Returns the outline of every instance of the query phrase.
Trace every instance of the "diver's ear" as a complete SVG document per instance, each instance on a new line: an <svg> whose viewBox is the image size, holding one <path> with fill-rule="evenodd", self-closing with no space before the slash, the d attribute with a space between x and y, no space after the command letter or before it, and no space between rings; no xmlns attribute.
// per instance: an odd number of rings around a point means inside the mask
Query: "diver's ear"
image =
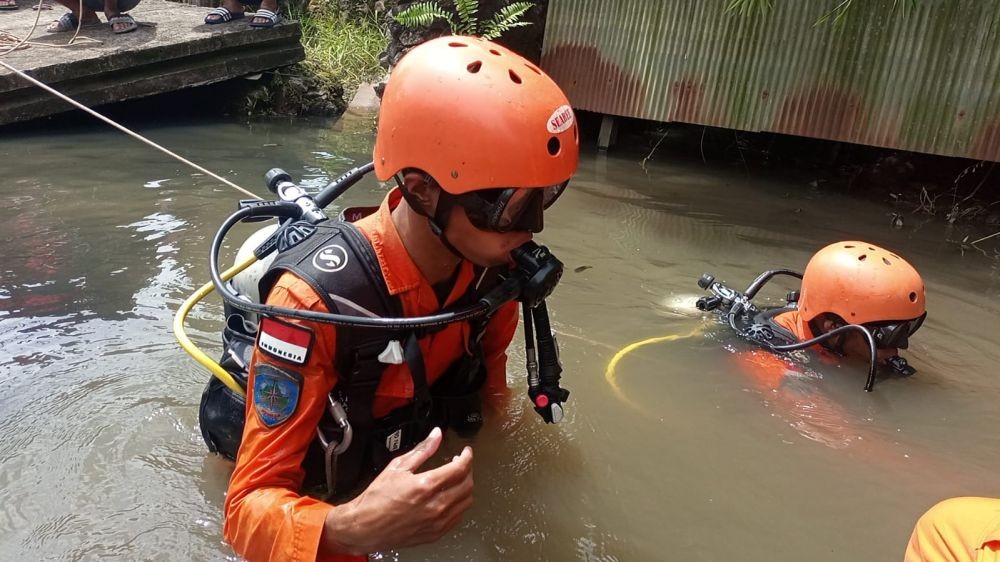
<svg viewBox="0 0 1000 562"><path fill-rule="evenodd" d="M407 191L408 195L407 200L411 205L419 205L420 209L414 209L418 212L427 216L434 216L434 213L440 193L440 187L427 175L419 171L413 170L409 170L402 174L402 184L401 188Z"/></svg>

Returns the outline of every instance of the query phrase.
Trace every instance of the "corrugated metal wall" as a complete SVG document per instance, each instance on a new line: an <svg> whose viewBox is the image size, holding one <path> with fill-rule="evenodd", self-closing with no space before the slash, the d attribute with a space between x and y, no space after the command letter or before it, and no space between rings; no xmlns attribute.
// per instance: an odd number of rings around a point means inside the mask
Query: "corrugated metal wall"
<svg viewBox="0 0 1000 562"><path fill-rule="evenodd" d="M541 65L561 84L576 108L667 122L675 121L752 131L768 131L947 155L1000 161L1000 2L993 0L918 0L916 8L893 9L894 0L868 0L856 3L844 26L816 25L817 20L841 0L776 0L769 14L744 17L724 11L728 0L550 0Z"/></svg>

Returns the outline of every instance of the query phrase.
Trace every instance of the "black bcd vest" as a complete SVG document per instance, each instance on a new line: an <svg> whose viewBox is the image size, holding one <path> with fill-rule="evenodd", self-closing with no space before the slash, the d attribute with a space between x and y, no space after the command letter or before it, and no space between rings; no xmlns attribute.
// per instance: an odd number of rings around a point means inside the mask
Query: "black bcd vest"
<svg viewBox="0 0 1000 562"><path fill-rule="evenodd" d="M340 455L334 456L315 440L304 462L307 479L305 486L310 491L325 487L325 496L343 499L375 476L393 457L412 449L435 426L454 428L460 435L473 435L483 423L479 392L486 379L480 342L489 319L482 317L470 320L470 339L466 352L429 387L418 341L436 329L391 331L383 329L338 326L335 360L339 381L330 396L343 405L353 431L352 444ZM331 312L354 316L403 317L400 299L390 295L375 253L367 239L350 222L330 221L320 224L316 233L290 250L280 253L260 282L260 295L266 295L283 272L291 272L310 285ZM210 450L234 460L241 439L246 409L246 401L213 376L203 393L199 417L203 436ZM413 377L414 401L376 420L372 410L376 390L386 365L377 358L393 342L397 342ZM224 352L220 363L246 389L247 373L257 328L238 311L226 306L227 323L223 331ZM494 275L484 271L484 280L458 300L457 305L467 304L496 281ZM343 435L327 411L319 426L329 440L338 441Z"/></svg>

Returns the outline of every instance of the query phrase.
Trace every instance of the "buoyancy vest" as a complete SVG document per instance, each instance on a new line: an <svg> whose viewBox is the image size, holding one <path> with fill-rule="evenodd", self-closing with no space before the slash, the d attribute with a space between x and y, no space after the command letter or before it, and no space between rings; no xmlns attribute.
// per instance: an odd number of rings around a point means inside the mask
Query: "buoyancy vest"
<svg viewBox="0 0 1000 562"><path fill-rule="evenodd" d="M474 434L484 422L479 392L486 380L481 341L490 317L484 316L470 320L470 337L463 355L429 386L418 341L436 330L428 329L394 331L371 328L337 327L335 364L339 380L330 397L343 406L352 429L351 445L340 455L332 454L333 446L343 438L343 431L326 411L319 428L331 445L325 448L317 439L304 464L308 482L325 483L327 497L343 498L371 479L394 457L414 448L434 426L449 427L464 435ZM399 298L390 295L377 258L369 241L350 223L330 220L307 240L278 256L260 281L260 295L267 295L282 273L291 272L310 285L331 312L348 315L398 318L404 316ZM213 376L203 395L200 416L202 431L209 449L234 460L241 439L246 406L244 401ZM378 358L392 345L407 364L413 378L414 401L376 420L373 414L374 395L386 365ZM245 388L256 326L249 325L239 313L230 314L223 335L224 346L223 364ZM456 304L462 305L496 281L492 272L483 272L483 281L470 289Z"/></svg>
<svg viewBox="0 0 1000 562"><path fill-rule="evenodd" d="M754 315L745 325L740 328L744 335L762 345L787 345L797 343L799 340L795 334L774 320L778 316L795 308L784 306L764 309Z"/></svg>

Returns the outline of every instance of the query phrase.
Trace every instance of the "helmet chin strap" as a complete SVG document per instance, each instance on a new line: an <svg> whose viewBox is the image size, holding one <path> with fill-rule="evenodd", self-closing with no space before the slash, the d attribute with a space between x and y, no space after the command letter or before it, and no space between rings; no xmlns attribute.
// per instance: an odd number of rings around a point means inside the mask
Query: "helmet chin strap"
<svg viewBox="0 0 1000 562"><path fill-rule="evenodd" d="M431 230L448 250L460 259L469 261L447 238L445 230L454 202L450 195L439 187L439 195L437 204L433 215L427 213L420 202L406 189L398 173L395 178L403 196L409 206L420 215L426 217ZM428 177L424 179L429 183L433 181Z"/></svg>

